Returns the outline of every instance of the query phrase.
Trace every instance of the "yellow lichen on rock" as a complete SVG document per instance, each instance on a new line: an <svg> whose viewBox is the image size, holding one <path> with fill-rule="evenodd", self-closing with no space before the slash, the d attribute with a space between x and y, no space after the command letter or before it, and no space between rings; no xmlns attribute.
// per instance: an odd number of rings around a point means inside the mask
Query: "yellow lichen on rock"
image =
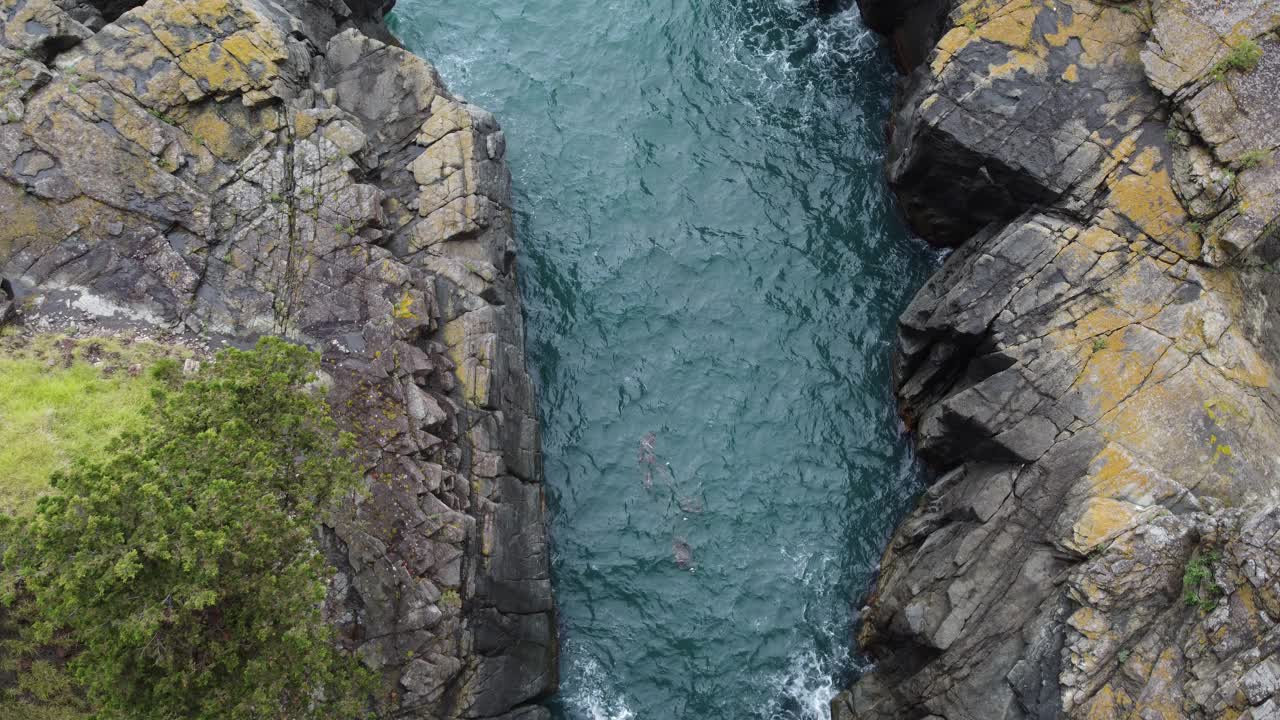
<svg viewBox="0 0 1280 720"><path fill-rule="evenodd" d="M1012 48L1026 51L1031 49L1036 16L1043 5L1029 0L1016 0L1007 4L978 27L977 37Z"/></svg>
<svg viewBox="0 0 1280 720"><path fill-rule="evenodd" d="M1062 540L1064 546L1081 554L1086 554L1100 545L1115 538L1148 516L1141 507L1128 502L1102 497L1090 497L1085 500L1079 513L1071 527L1070 535Z"/></svg>
<svg viewBox="0 0 1280 720"><path fill-rule="evenodd" d="M1169 492L1166 480L1158 476L1155 469L1139 462L1120 445L1112 443L1107 445L1091 464L1089 474L1086 478L1091 495L1123 500L1142 506L1149 506L1168 496Z"/></svg>
<svg viewBox="0 0 1280 720"><path fill-rule="evenodd" d="M940 75L958 50L966 46L975 35L974 31L964 26L958 26L950 30L939 42L935 49L935 53L930 66L931 72L935 75Z"/></svg>
<svg viewBox="0 0 1280 720"><path fill-rule="evenodd" d="M1072 389L1088 397L1097 416L1105 415L1136 391L1147 377L1160 356L1159 350L1152 352L1153 348L1149 346L1133 349L1129 347L1129 340L1132 334L1138 332L1138 326L1127 325L1108 336L1096 336L1093 354Z"/></svg>
<svg viewBox="0 0 1280 720"><path fill-rule="evenodd" d="M1144 234L1185 258L1192 260L1200 259L1202 247L1201 238L1187 229L1189 219L1174 190L1158 148L1151 146L1142 149L1129 165L1128 170L1109 182L1108 203L1119 213L1135 224Z"/></svg>
<svg viewBox="0 0 1280 720"><path fill-rule="evenodd" d="M1108 683L1104 685L1092 696L1084 707L1082 718L1086 720L1119 720L1130 717L1133 700L1123 688L1118 688Z"/></svg>

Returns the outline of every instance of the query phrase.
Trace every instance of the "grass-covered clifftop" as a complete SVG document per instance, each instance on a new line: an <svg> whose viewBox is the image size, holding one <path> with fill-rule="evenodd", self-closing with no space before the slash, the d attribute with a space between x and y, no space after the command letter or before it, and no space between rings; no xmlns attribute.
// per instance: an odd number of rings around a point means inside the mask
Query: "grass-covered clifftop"
<svg viewBox="0 0 1280 720"><path fill-rule="evenodd" d="M0 339L0 469L0 509L9 514L29 514L37 498L48 490L51 473L69 466L76 457L97 457L111 437L138 426L140 412L156 382L149 369L158 361L169 357L180 362L195 355L189 348L128 336L99 336L73 337L61 334L29 335L11 331Z"/></svg>

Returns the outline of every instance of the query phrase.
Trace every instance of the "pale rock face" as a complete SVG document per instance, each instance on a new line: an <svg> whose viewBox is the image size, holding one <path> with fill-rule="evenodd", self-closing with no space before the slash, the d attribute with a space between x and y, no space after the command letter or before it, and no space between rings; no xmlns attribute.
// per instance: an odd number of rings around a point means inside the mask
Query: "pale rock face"
<svg viewBox="0 0 1280 720"><path fill-rule="evenodd" d="M545 719L537 702L555 690L557 649L545 534L539 442L533 391L525 366L504 137L492 115L452 98L432 67L393 44L380 21L392 2L303 2L299 0L152 0L145 3L0 0L0 308L0 321L22 308L21 321L36 331L81 326L157 329L242 345L265 333L283 336L322 351L331 405L342 424L356 433L364 453L369 491L325 528L326 550L336 569L327 608L347 646L385 679L382 717Z"/></svg>
<svg viewBox="0 0 1280 720"><path fill-rule="evenodd" d="M898 60L911 71L893 119L889 177L909 220L927 240L958 247L901 317L896 372L899 402L924 459L943 472L890 542L859 636L879 665L833 703L836 718L1265 718L1280 713L1280 577L1275 572L1280 512L1280 409L1275 370L1280 342L1272 304L1280 289L1271 265L1280 254L1276 98L1280 93L1280 1L1105 3L1082 0L926 2L907 5L862 0L864 11L895 39ZM1255 68L1224 70L1223 59L1250 37L1263 51ZM903 27L914 15L936 18L929 33Z"/></svg>

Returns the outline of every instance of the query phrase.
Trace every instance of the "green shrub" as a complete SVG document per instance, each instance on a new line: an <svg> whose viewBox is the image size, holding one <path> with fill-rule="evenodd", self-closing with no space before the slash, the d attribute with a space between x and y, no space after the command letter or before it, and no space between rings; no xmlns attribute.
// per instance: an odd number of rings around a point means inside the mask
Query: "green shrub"
<svg viewBox="0 0 1280 720"><path fill-rule="evenodd" d="M64 641L74 648L68 670L102 720L266 720L358 717L368 695L367 674L336 646L334 630L320 617L328 570L315 541L316 523L343 494L355 491L359 475L351 458L352 438L338 433L323 399L307 389L319 364L316 354L271 338L249 352L228 350L191 379L170 390L157 389L141 430L123 434L109 445L103 460L79 462L53 479L54 492L40 499L33 518L9 520L5 566L12 580L7 594L35 619L24 634L30 649Z"/></svg>
<svg viewBox="0 0 1280 720"><path fill-rule="evenodd" d="M1202 611L1207 613L1216 608L1221 590L1213 580L1213 568L1219 561L1218 554L1211 552L1203 554L1195 553L1185 568L1183 581L1184 587L1184 601L1187 605L1198 608Z"/></svg>
<svg viewBox="0 0 1280 720"><path fill-rule="evenodd" d="M1244 39L1233 46L1225 58L1216 65L1213 70L1213 78L1220 82L1225 80L1226 72L1232 70L1244 72L1252 70L1257 67L1262 57L1262 49L1253 39Z"/></svg>

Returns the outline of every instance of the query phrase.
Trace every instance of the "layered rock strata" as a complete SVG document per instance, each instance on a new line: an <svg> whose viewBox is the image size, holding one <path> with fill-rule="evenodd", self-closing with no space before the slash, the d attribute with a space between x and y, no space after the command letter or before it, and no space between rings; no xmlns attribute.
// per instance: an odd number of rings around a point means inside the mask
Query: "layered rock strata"
<svg viewBox="0 0 1280 720"><path fill-rule="evenodd" d="M891 124L889 179L914 230L933 243L957 248L901 317L896 367L897 395L922 457L939 476L890 542L858 636L878 665L833 703L835 718L1091 718L1280 718L1280 414L1275 371L1280 345L1273 305L1280 290L1273 265L1280 253L1280 104L1280 2L1261 0L1098 2L1090 0L926 0L898 3L861 0L867 21L892 37L897 59L907 70Z"/></svg>
<svg viewBox="0 0 1280 720"><path fill-rule="evenodd" d="M491 115L450 95L432 67L394 44L381 21L392 2L272 0L0 0L0 315L17 317L29 331L147 329L245 345L261 335L281 335L322 352L332 406L344 425L357 433L367 469L368 493L348 506L323 534L335 570L328 610L348 646L385 679L380 717L545 719L538 702L556 688L556 641L543 513L539 442L533 391L525 366L504 135Z"/></svg>

